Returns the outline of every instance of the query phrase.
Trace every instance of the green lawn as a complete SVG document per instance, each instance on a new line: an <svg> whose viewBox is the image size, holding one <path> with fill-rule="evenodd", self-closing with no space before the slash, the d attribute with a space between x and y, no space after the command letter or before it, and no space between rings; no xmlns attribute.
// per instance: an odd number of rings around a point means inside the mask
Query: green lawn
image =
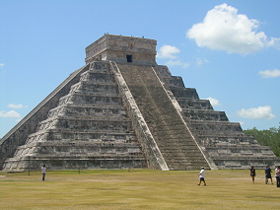
<svg viewBox="0 0 280 210"><path fill-rule="evenodd" d="M249 175L249 171L235 170L219 170L206 172L206 181L209 186L197 186L198 176L197 178L198 171L173 171L169 172L146 170L98 170L96 171L81 171L80 175L77 171L48 171L46 183L40 180L41 176L39 172L32 172L30 176L26 173L18 173L12 174L0 173L0 209L91 209L201 209L280 209L280 189L273 185L264 185L263 171L257 171L256 183L252 184Z"/></svg>

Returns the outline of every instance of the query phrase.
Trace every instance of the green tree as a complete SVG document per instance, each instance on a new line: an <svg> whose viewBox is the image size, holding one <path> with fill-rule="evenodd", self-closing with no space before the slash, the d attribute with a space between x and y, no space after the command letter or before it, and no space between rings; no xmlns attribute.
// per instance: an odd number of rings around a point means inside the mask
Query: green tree
<svg viewBox="0 0 280 210"><path fill-rule="evenodd" d="M276 156L280 157L280 125L278 128L274 127L266 130L259 130L254 127L253 129L244 130L244 131L246 134L254 136L258 143L265 146L269 146L272 150Z"/></svg>

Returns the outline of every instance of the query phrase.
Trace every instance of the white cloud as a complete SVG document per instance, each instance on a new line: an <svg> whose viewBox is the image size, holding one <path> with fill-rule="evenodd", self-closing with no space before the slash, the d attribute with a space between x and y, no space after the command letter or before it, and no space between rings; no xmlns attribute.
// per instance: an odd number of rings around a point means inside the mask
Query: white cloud
<svg viewBox="0 0 280 210"><path fill-rule="evenodd" d="M6 64L0 63L0 68L4 67L5 65Z"/></svg>
<svg viewBox="0 0 280 210"><path fill-rule="evenodd" d="M8 108L15 109L20 109L25 108L28 106L21 104L8 104Z"/></svg>
<svg viewBox="0 0 280 210"><path fill-rule="evenodd" d="M216 106L220 105L220 104L219 100L211 97L207 97L209 98L205 98L209 100L212 106Z"/></svg>
<svg viewBox="0 0 280 210"><path fill-rule="evenodd" d="M13 110L9 111L0 111L0 118L20 118L21 116L19 113Z"/></svg>
<svg viewBox="0 0 280 210"><path fill-rule="evenodd" d="M249 19L245 14L239 14L237 9L224 3L220 5L215 6L213 9L209 10L204 18L203 22L195 24L187 32L186 36L191 39L194 39L196 43L199 47L207 47L214 50L220 50L232 53L246 54L254 52L259 50L265 47L274 46L279 42L280 38L268 38L264 32L257 32L259 25L259 21L253 19Z"/></svg>
<svg viewBox="0 0 280 210"><path fill-rule="evenodd" d="M208 60L204 58L196 58L195 63L197 64L195 65L201 66L205 64L206 63L208 63Z"/></svg>
<svg viewBox="0 0 280 210"><path fill-rule="evenodd" d="M275 116L272 112L272 108L269 106L259 106L259 107L244 109L239 110L237 113L240 117L251 119L271 119L275 117Z"/></svg>
<svg viewBox="0 0 280 210"><path fill-rule="evenodd" d="M176 54L180 53L180 50L177 48L173 46L169 45L165 45L161 47L160 47L159 51L157 55L158 58L169 59L176 59Z"/></svg>
<svg viewBox="0 0 280 210"><path fill-rule="evenodd" d="M191 65L189 63L183 62L179 60L170 60L166 62L165 65L170 66L178 66L183 68L187 68Z"/></svg>
<svg viewBox="0 0 280 210"><path fill-rule="evenodd" d="M273 70L268 70L260 71L259 74L264 78L271 78L280 77L280 71L279 69L275 69Z"/></svg>

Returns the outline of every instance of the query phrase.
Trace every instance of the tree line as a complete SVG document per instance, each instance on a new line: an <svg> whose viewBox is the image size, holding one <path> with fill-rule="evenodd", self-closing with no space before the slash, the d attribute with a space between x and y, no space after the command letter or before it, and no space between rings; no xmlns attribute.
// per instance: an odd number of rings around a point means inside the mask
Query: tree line
<svg viewBox="0 0 280 210"><path fill-rule="evenodd" d="M255 127L251 129L245 130L244 131L246 134L254 136L258 143L265 146L269 146L272 150L276 156L280 157L280 124L278 128L274 127L270 128L266 130L259 130L255 128Z"/></svg>

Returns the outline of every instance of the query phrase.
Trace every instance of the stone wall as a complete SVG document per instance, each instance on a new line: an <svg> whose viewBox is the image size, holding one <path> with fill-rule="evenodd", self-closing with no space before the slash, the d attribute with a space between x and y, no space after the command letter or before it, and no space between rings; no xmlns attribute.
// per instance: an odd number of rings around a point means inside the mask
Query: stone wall
<svg viewBox="0 0 280 210"><path fill-rule="evenodd" d="M90 45L86 48L86 64L95 60L107 60L114 61L120 63L127 63L126 55L132 55L133 64L144 65L155 65L156 63L155 59L156 51L156 40L124 36L120 36L105 34L105 35Z"/></svg>

